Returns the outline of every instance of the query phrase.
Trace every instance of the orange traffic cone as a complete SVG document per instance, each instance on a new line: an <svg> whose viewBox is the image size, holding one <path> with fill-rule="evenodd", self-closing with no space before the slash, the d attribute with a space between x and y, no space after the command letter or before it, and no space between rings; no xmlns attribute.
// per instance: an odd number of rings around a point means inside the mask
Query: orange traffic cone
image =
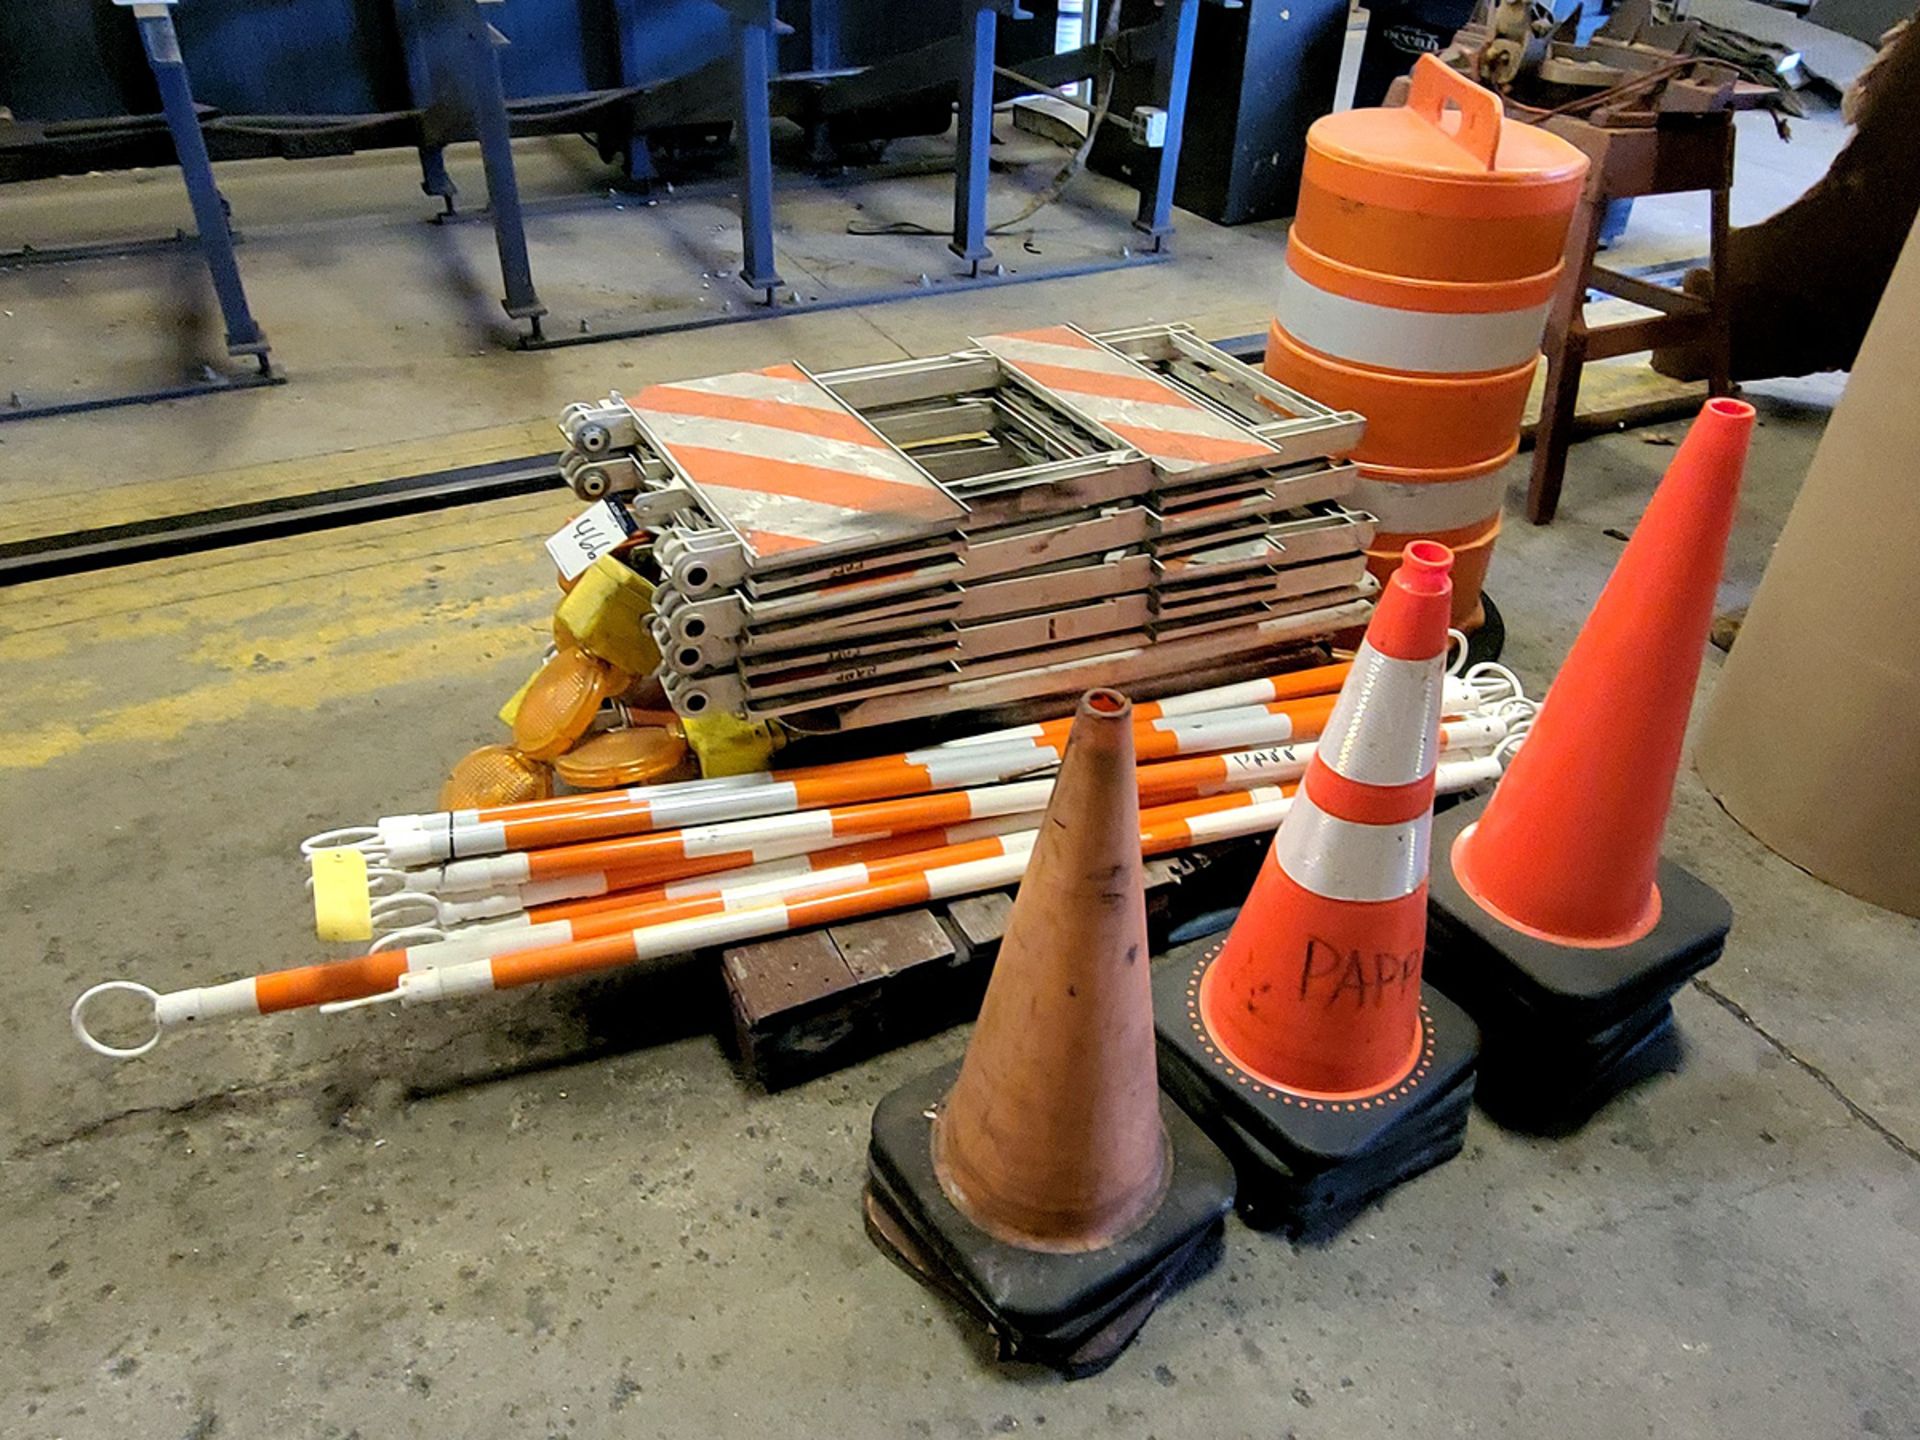
<svg viewBox="0 0 1920 1440"><path fill-rule="evenodd" d="M1451 590L1451 552L1434 541L1410 543L1384 590L1317 751L1250 895L1225 942L1163 972L1156 984L1164 1077L1169 1089L1233 1155L1239 1168L1241 1207L1251 1224L1281 1224L1295 1231L1326 1229L1381 1191L1457 1153L1463 1141L1478 1037L1467 1017L1422 985L1428 855Z"/></svg>
<svg viewBox="0 0 1920 1440"><path fill-rule="evenodd" d="M1719 957L1732 918L1718 893L1659 854L1755 412L1745 402L1715 398L1704 408L1675 457L1552 686L1524 744L1490 799L1449 813L1435 835L1439 856L1431 899L1435 979L1474 1013L1488 1036L1481 1095L1503 1119L1560 1126L1634 1078L1671 1023L1670 997L1687 978Z"/></svg>
<svg viewBox="0 0 1920 1440"><path fill-rule="evenodd" d="M883 1099L874 1113L866 1203L870 1234L911 1268L983 1315L1000 1339L1002 1358L1038 1360L1079 1375L1110 1364L1222 1222L1232 1200L1232 1167L1158 1091L1130 705L1114 691L1094 691L1083 698L965 1060L910 1083Z"/></svg>

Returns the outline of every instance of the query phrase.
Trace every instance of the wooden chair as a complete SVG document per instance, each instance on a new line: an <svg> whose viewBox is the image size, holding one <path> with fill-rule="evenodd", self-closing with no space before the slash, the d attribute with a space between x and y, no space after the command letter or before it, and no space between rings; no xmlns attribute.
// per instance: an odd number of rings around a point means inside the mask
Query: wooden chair
<svg viewBox="0 0 1920 1440"><path fill-rule="evenodd" d="M1709 393L1715 396L1731 393L1729 316L1722 301L1735 135L1731 110L1649 115L1645 124L1601 125L1563 115L1546 120L1543 126L1579 147L1592 161L1585 190L1567 235L1564 275L1549 312L1543 345L1547 366L1541 413L1536 433L1526 515L1536 524L1548 524L1556 512L1573 431L1584 363L1667 345L1700 340L1710 350ZM1614 199L1706 190L1709 197L1709 267L1713 283L1708 297L1690 295L1594 264L1605 207ZM1590 327L1583 311L1589 290L1653 309L1657 314ZM1599 417L1579 417L1587 428Z"/></svg>

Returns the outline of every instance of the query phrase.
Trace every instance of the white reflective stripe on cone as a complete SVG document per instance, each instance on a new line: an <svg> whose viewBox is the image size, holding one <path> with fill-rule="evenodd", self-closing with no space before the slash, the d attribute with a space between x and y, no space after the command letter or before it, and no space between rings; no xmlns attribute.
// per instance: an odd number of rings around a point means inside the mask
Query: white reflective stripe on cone
<svg viewBox="0 0 1920 1440"><path fill-rule="evenodd" d="M1506 370L1529 361L1539 352L1549 301L1513 310L1474 313L1432 312L1388 307L1339 295L1314 285L1289 267L1284 269L1275 313L1281 327L1302 345L1344 361L1400 371L1446 374Z"/></svg>
<svg viewBox="0 0 1920 1440"><path fill-rule="evenodd" d="M1435 534L1490 520L1501 512L1506 483L1498 471L1492 474L1456 481L1399 482L1376 479L1361 473L1341 502L1350 509L1367 511L1378 520L1380 534Z"/></svg>
<svg viewBox="0 0 1920 1440"><path fill-rule="evenodd" d="M1414 892L1428 878L1430 813L1403 824L1371 825L1339 819L1318 808L1303 788L1294 795L1290 810L1275 839L1272 856L1286 874L1305 889L1328 899L1362 902L1378 902L1400 899Z"/></svg>
<svg viewBox="0 0 1920 1440"><path fill-rule="evenodd" d="M1366 785L1401 786L1425 778L1436 764L1444 662L1442 654L1420 662L1383 656L1364 640L1315 751L1322 762L1344 778Z"/></svg>

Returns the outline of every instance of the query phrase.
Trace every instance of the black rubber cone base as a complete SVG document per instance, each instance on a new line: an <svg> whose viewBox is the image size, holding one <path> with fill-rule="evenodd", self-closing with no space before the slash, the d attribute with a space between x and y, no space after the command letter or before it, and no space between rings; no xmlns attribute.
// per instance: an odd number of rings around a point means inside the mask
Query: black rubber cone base
<svg viewBox="0 0 1920 1440"><path fill-rule="evenodd" d="M1178 1109L1163 1099L1162 1111L1173 1164L1167 1191L1155 1214L1135 1232L1105 1249L1077 1254L1045 1253L1007 1244L979 1229L951 1204L936 1178L931 1156L931 1117L958 1075L958 1061L899 1087L880 1102L873 1117L865 1205L869 1235L917 1277L943 1291L984 1320L998 1341L999 1359L1046 1364L1074 1378L1104 1370L1133 1339L1162 1298L1217 1259L1224 1217L1233 1204L1233 1170L1226 1158Z"/></svg>
<svg viewBox="0 0 1920 1440"><path fill-rule="evenodd" d="M1200 1022L1199 983L1224 943L1218 939L1174 950L1155 967L1154 990L1162 1085L1235 1160L1241 1217L1254 1228L1278 1228L1295 1237L1314 1238L1335 1232L1381 1193L1460 1153L1473 1097L1478 1034L1470 1017L1430 987L1422 986L1423 1053L1407 1077L1377 1095L1336 1101L1284 1090L1240 1069L1221 1053Z"/></svg>
<svg viewBox="0 0 1920 1440"><path fill-rule="evenodd" d="M1602 949L1563 946L1516 931L1469 898L1454 874L1450 853L1459 834L1478 819L1488 801L1479 799L1436 816L1433 829L1426 976L1473 1015L1484 1034L1479 1096L1489 1115L1519 1129L1562 1131L1583 1121L1620 1090L1673 1060L1670 999L1689 978L1719 959L1732 919L1731 906L1718 892L1679 866L1662 859L1657 877L1662 902L1660 920L1649 934L1627 945Z"/></svg>

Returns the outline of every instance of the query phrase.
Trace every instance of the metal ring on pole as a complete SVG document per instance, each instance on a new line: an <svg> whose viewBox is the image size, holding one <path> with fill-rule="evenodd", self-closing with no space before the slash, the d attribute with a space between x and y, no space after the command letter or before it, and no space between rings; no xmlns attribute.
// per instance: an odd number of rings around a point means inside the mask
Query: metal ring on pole
<svg viewBox="0 0 1920 1440"><path fill-rule="evenodd" d="M121 980L110 980L95 985L83 992L73 1004L70 1015L73 1031L82 1044L95 1053L116 1060L137 1058L151 1051L164 1033L158 1010L160 995L150 987L136 982ZM132 993L144 997L153 1008L153 1034L143 1043L135 1047L121 1047L110 1045L98 1039L89 1029L85 1020L86 1007L99 996L111 992Z"/></svg>
<svg viewBox="0 0 1920 1440"><path fill-rule="evenodd" d="M388 848L380 842L381 830L376 826L348 826L320 832L302 841L299 848L303 857L311 858L317 851L340 848L357 849L371 857L384 858Z"/></svg>

